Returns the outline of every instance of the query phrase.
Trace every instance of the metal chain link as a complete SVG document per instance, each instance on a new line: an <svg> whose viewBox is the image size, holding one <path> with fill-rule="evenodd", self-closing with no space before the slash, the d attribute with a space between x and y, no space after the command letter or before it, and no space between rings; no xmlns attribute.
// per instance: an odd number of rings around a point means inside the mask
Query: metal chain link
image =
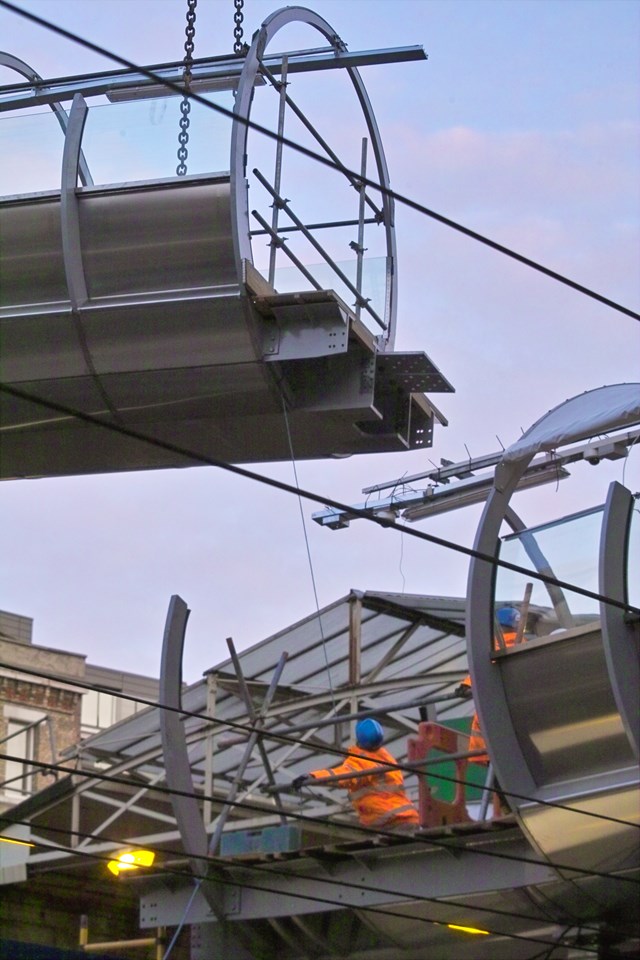
<svg viewBox="0 0 640 960"><path fill-rule="evenodd" d="M234 0L235 4L234 23L235 21L234 34L234 47L233 52L237 55L241 55L244 53L243 34L243 30L242 25L244 17L242 11L244 4L244 0Z"/></svg>
<svg viewBox="0 0 640 960"><path fill-rule="evenodd" d="M186 18L187 22L185 31L186 39L184 46L185 52L183 78L185 92L189 93L192 77L191 67L193 60L197 0L187 0L188 6ZM189 116L191 109L191 104L189 98L185 96L180 106L181 113L180 126L180 132L178 137L179 145L177 156L179 162L176 171L177 176L183 177L187 174L187 161L188 153L187 146L189 139Z"/></svg>

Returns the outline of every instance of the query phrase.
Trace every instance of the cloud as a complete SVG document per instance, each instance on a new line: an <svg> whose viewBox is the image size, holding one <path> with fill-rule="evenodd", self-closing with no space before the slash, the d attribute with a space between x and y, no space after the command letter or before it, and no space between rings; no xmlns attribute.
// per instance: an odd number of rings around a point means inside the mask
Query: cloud
<svg viewBox="0 0 640 960"><path fill-rule="evenodd" d="M622 221L637 221L640 204L640 189L635 172L640 151L640 124L626 121L587 125L572 131L518 131L492 132L466 127L454 127L424 134L417 128L402 124L387 132L386 139L393 144L393 181L411 182L413 189L452 210L462 210L494 218L535 213L541 208L552 207L583 216L588 212Z"/></svg>

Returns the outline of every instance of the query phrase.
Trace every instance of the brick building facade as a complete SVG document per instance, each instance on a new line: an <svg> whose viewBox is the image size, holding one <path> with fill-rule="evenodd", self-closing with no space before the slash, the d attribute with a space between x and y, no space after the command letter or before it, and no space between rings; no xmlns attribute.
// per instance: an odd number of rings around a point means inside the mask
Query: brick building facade
<svg viewBox="0 0 640 960"><path fill-rule="evenodd" d="M0 610L0 752L16 759L0 760L0 811L22 800L51 783L56 775L29 766L29 760L71 766L76 749L83 738L104 729L144 708L144 701L156 702L158 691L158 680L87 663L84 655L33 644L33 621L27 617ZM74 686L75 680L101 689L90 689Z"/></svg>
<svg viewBox="0 0 640 960"><path fill-rule="evenodd" d="M82 691L72 686L73 680L83 680L85 675L85 656L38 646L32 643L32 621L28 618L0 612L0 752L16 759L0 760L0 811L51 783L56 774L42 772L29 765L29 761L61 763L61 754L79 742ZM56 679L35 676L29 671L37 671Z"/></svg>

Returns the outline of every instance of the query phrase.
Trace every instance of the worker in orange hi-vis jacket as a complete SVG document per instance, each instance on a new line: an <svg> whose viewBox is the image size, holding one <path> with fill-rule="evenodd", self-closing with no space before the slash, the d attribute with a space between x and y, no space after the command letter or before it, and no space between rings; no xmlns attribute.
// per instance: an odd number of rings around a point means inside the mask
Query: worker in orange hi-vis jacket
<svg viewBox="0 0 640 960"><path fill-rule="evenodd" d="M506 648L513 646L516 642L518 625L520 620L520 612L516 607L507 606L497 610L497 619L501 629L502 640ZM482 735L477 712L475 712L472 721L469 747L470 751L484 750L487 746ZM471 685L471 676L467 675L455 692L466 699L472 696ZM484 754L469 758L469 762L487 765L489 761L488 754Z"/></svg>
<svg viewBox="0 0 640 960"><path fill-rule="evenodd" d="M348 755L343 763L334 768L316 770L294 779L292 786L297 790L315 780L330 776L340 776L340 780L335 781L335 785L347 789L350 799L362 825L368 828L409 832L415 830L419 822L418 812L404 790L403 774L397 767L395 759L382 745L384 734L381 725L374 718L365 718L356 724L356 745L348 748ZM351 776L370 769L371 776Z"/></svg>

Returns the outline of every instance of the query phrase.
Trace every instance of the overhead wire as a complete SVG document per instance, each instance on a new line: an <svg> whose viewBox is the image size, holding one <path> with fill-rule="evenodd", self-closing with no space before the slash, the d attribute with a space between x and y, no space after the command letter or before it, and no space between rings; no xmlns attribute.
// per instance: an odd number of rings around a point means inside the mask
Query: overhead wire
<svg viewBox="0 0 640 960"><path fill-rule="evenodd" d="M502 789L501 791L513 798L603 821L615 823L627 827L640 828L636 823L607 815L583 810L551 801L526 796ZM282 733L271 733L261 727L259 732L267 739L290 745L312 748L308 743ZM182 716L204 720L211 724L211 718L204 715L198 714L150 701L145 701L152 707L178 713ZM430 776L437 780L470 786L476 786L471 781L430 771ZM353 755L348 751L322 743L322 752L344 759ZM253 730L250 724L242 724L232 721L218 720L219 725L242 730L243 733L250 734ZM416 774L416 766L395 762L384 765L390 769L397 769L405 773ZM69 774L79 768L50 764L50 769ZM27 766L35 764L34 760L6 755L9 759ZM224 805L233 806L242 806L241 802L228 801L223 798L211 798L217 800ZM81 771L84 776L92 777L93 771ZM111 775L99 774L96 778L101 780ZM258 805L255 808L265 812L265 807ZM288 785L282 783L283 792L286 792ZM376 831L367 830L368 834ZM250 804L248 809L254 809ZM493 792L493 788L486 788ZM145 739L144 734L140 739Z"/></svg>
<svg viewBox="0 0 640 960"><path fill-rule="evenodd" d="M0 382L0 392L47 408L106 430L112 431L182 457L186 460L216 467L226 471L280 490L363 518L384 528L396 530L419 539L486 562L494 566L506 569L620 609L627 613L640 614L640 608L538 571L530 569L417 529L402 526L387 518L371 514L364 510L270 477L231 463L189 449L175 443L159 439L118 423L110 422L99 417L55 401L43 398L17 387Z"/></svg>
<svg viewBox="0 0 640 960"><path fill-rule="evenodd" d="M395 522L371 515L365 511L315 495L301 489L298 484L294 487L214 458L207 457L127 428L120 424L111 424L99 418L37 396L5 384L0 384L1 391L68 415L123 434L198 461L221 468L312 500L343 510L348 510L358 516L362 516L385 527L391 527L428 541L489 562L580 594L621 608L628 612L640 613L637 608L537 572L483 554L420 531L398 526ZM106 50L34 15L21 10L5 0L0 0L0 4L41 24L95 50L133 69L137 69L167 86L183 93L180 87ZM211 102L197 96L191 90L190 94L208 106L214 106ZM338 169L342 165L331 163ZM258 126L259 131L269 133ZM317 154L317 159L326 159Z"/></svg>
<svg viewBox="0 0 640 960"><path fill-rule="evenodd" d="M301 875L288 869L280 860L261 864L249 861L234 862L226 857L191 853L187 855L184 851L151 845L145 848L164 858L174 857L178 860L188 860L202 861L215 867L221 867L227 871L234 866L243 872L263 873L289 879L296 879ZM475 904L471 905L463 901L447 898L430 897L423 894L416 894L414 899L419 902L431 903L535 923L546 922L555 925L562 925L563 919L549 916L533 916L515 911ZM32 843L37 847L110 863L113 858L109 853L53 843L45 837L36 837L24 842ZM352 882L327 876L322 877L322 884L372 893L379 893L402 899L406 898L408 892L379 884L373 885ZM103 844L114 844L114 850L132 845L127 840L58 827L47 826L43 828L51 833L72 836L80 840L95 840ZM156 864L148 873L160 872L188 879L197 879L190 873L179 869L173 861L169 860ZM326 904L333 904L337 902L324 897L291 892L291 896L306 900L310 899ZM235 880L228 872L224 882L231 886L253 886ZM198 886L207 881L216 882L214 878L198 877ZM534 937L534 941L549 947L552 943ZM29 821L13 820L14 825L30 825ZM254 887L253 889L271 892L270 887ZM390 911L372 907L371 909L389 915ZM498 936L512 936L498 931L489 931ZM436 924L444 922L423 918L428 922ZM340 900L341 907L351 905ZM584 929L589 929L588 924L584 924ZM535 910L541 908L534 903Z"/></svg>
<svg viewBox="0 0 640 960"><path fill-rule="evenodd" d="M267 728L237 721L217 719L215 724L242 732L247 735L258 732L263 738L288 745L300 746L311 751L314 747L307 742L280 731L271 731ZM558 803L508 791L501 788L501 792L515 799L565 811L596 819L615 823L640 829L640 825L605 814L588 811ZM53 674L32 668L18 667L0 661L0 669L14 669L26 674L79 687L80 688L114 695L114 689ZM153 700L129 694L117 693L120 698L160 710L176 713L183 717L201 720L211 726L213 718L209 715L163 704ZM323 743L321 748L323 752L343 759L353 755L349 751L332 745ZM474 782L430 771L430 776L447 782L469 786L478 786ZM384 764L391 769L397 769L404 773L416 774L416 767L396 762ZM32 762L23 758L23 763ZM394 709L392 704L386 709ZM494 788L484 788L494 792ZM68 772L70 768L61 768ZM142 734L141 739L148 735Z"/></svg>
<svg viewBox="0 0 640 960"><path fill-rule="evenodd" d="M334 899L316 894L291 890L286 895L294 898L342 908L352 908L365 912L439 926L447 926L447 921L403 913L397 910L358 903L357 908L341 899ZM203 860L215 867L222 867L225 871L224 878L214 875L198 879L195 892L204 883L251 889L261 892L273 894L272 887L249 881L243 874L242 880L235 880L229 873L230 863L226 858L189 854L188 859ZM553 920L456 901L418 895L412 899L422 902L461 908L470 911L486 912L512 919L518 919L557 926L562 925L562 919ZM65 853L101 863L107 863L113 860L113 856L84 849L78 853L76 848L47 842L43 840L28 841L44 849ZM382 893L405 900L408 892L332 879L330 876L323 876L321 882L329 886L337 886L372 893ZM290 879L297 879L299 875L288 871L280 865L247 863L236 864L243 872L264 873ZM496 930L486 930L489 935L547 946L557 946L557 942L516 933ZM193 874L172 865L162 865L162 874L191 881L196 880ZM93 836L79 831L70 830L65 832L80 838ZM596 954L596 949L586 946L581 948L586 953ZM174 851L182 860L187 858L183 851ZM145 868L146 875L153 875L155 868ZM106 842L122 845L122 841L110 839ZM163 847L161 853L175 853ZM47 828L54 832L61 832L59 828Z"/></svg>
<svg viewBox="0 0 640 960"><path fill-rule="evenodd" d="M42 23L42 25L61 32L66 35L68 35L70 39L76 39L77 41L94 48L97 52L101 52L115 60L125 64L133 69L137 69L144 73L144 69L139 68L134 65L129 63L121 58L102 50L95 45L91 44L87 41L84 41L70 34L66 31L61 31L61 28L58 28L37 17L33 17L24 11L22 11L4 0L0 0L0 5L4 6L19 14L25 15ZM546 578L541 574L540 579L554 582L564 587L597 599L601 602L610 602L618 606L635 611L635 608L612 601L608 598L601 597L589 591L585 591L579 588L575 588L571 585L565 584L561 581L557 581L552 578ZM419 210L419 205L414 204L401 196L396 194L391 191L386 191L373 181L369 181L367 184L383 192L387 192L400 202L405 202ZM528 575L537 576L534 572L518 568L514 565L507 564L504 562L497 561L496 558L478 556L482 559L486 559L498 565L506 566L507 568L514 569L518 572L524 572ZM250 121L249 122L250 126L258 131L270 136L278 136ZM47 406L55 408L56 405L53 405L48 402L42 400L42 398L38 398L26 395L26 397L34 402ZM312 151L305 150L307 149L302 147L302 152L308 153L312 158L320 160L322 162L326 162L325 158L324 158L319 155L314 155ZM344 509L345 505L333 503L327 500L327 498L322 498L321 502L334 506L338 506L339 509ZM309 495L307 491L302 491L296 486L296 491L299 497L302 495L314 500L314 497ZM158 443L153 439L140 434L139 433L138 438L145 442ZM152 79L156 79L168 86L172 85L153 74L146 72ZM295 149L297 148L297 145L283 137L283 142ZM95 418L89 418L93 421L102 426L108 427L109 425ZM454 549L458 546L445 541L440 544ZM209 101L194 96L194 100L202 99L205 104L210 107L215 106ZM423 538L437 543L441 538L434 538L427 535ZM346 169L339 165L329 163L328 165L333 166L345 173ZM187 456L191 458L195 456L192 451L181 451ZM474 551L470 551L466 548L461 548L463 552L467 552L471 555L478 554ZM80 411L74 411L69 415L82 418L80 415ZM486 242L486 238L482 238L476 235L471 230L470 235L475 236L475 239L480 239ZM261 478L260 475L253 475L253 479L258 479L263 481L268 478ZM433 213L425 208L421 211L429 215L433 215ZM212 461L212 465L220 466L224 465L221 462ZM383 522L382 526L396 526L393 523ZM252 472L238 470L237 472L240 472L250 476ZM6 388L4 392L17 393L10 388ZM463 229L463 232L469 232L466 231L458 225L452 224L448 224L454 226L458 229ZM446 222L446 218L439 218L436 214L436 219L440 219L444 222ZM616 309L620 309L618 305L609 303ZM284 487L276 483L275 485L284 490ZM369 519L377 519L371 517L367 514L364 515ZM639 319L640 319L640 316L634 314L630 314ZM540 269L539 265L531 264L537 268L535 269ZM589 291L582 291L587 293L590 295L594 295ZM136 431L128 433L131 435L135 435ZM411 531L411 533L419 533L419 531ZM510 256L514 253L507 251L502 252L509 252ZM155 706L161 706L157 704L149 704ZM294 490L290 490L287 492L294 492ZM68 409L63 412L70 412ZM544 271L544 267L542 272L550 272L548 271ZM231 465L225 465L227 467L231 467ZM408 532L403 528L403 532ZM354 512L352 508L347 508L353 511ZM581 813L584 811L576 811ZM495 245L499 248L500 245ZM125 433L129 431L124 430ZM108 691L112 693L114 691Z"/></svg>
<svg viewBox="0 0 640 960"><path fill-rule="evenodd" d="M251 129L292 149L309 158L341 173L420 213L497 251L623 314L640 321L640 314L624 306L501 244L457 222L390 188L386 187L338 162L273 131L254 121L237 116L234 112L201 96L192 90L187 91L180 85L160 76L155 72L105 48L16 5L8 0L0 0L0 6L104 57L142 75L151 80L230 119L241 123Z"/></svg>
<svg viewBox="0 0 640 960"><path fill-rule="evenodd" d="M331 671L319 602L314 566L302 503L302 496L298 495L298 503L305 545L316 609L329 687L334 708L335 708L335 699ZM284 394L281 389L280 393L282 402L284 419L294 478L296 488L299 488L297 469L290 427L287 405Z"/></svg>
<svg viewBox="0 0 640 960"><path fill-rule="evenodd" d="M201 720L208 726L228 727L248 736L257 732L265 739L286 745L299 746L310 751L321 749L324 753L344 759L353 755L348 750L323 742L320 747L279 730L275 731L263 727L231 720L215 719L208 715L178 707L173 707L158 701L119 692L117 697L152 708L178 714L185 718ZM544 800L500 788L501 792L515 799L576 814L598 820L602 820L640 829L640 825L629 820L625 820L602 813L584 810L549 800ZM17 669L23 673L51 681L74 685L83 689L114 695L114 689L22 666L18 668L11 664L0 662L0 669ZM466 786L478 786L473 781L429 771L429 775L438 780ZM417 768L408 764L396 763L384 765L413 775ZM418 699L413 706L420 707L421 703ZM377 711L373 708L368 711L371 715ZM139 739L145 739L149 734L143 734ZM393 705L381 709L392 710ZM494 792L493 788L482 788ZM82 751L81 743L78 757Z"/></svg>

